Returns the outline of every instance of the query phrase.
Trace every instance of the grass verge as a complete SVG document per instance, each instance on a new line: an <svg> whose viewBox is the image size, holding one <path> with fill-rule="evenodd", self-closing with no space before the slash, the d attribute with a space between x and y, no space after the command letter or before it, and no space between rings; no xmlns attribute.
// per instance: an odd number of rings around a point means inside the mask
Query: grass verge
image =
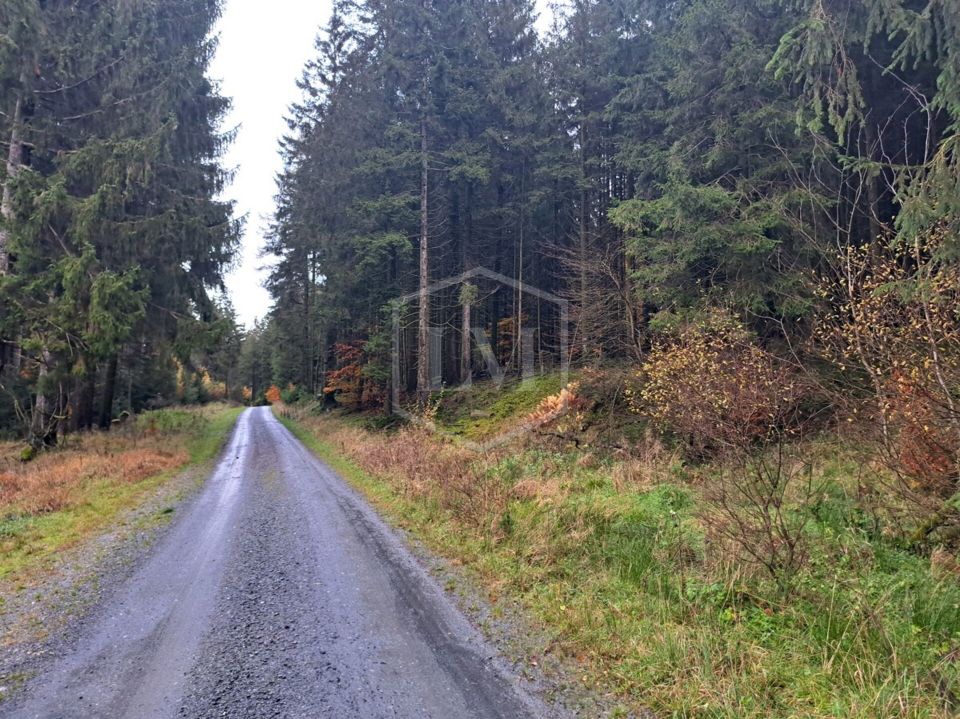
<svg viewBox="0 0 960 719"><path fill-rule="evenodd" d="M715 719L776 717L944 719L956 715L960 640L960 567L932 563L871 533L868 519L860 514L851 480L855 470L836 447L812 444L808 450L818 457L826 489L814 508L811 558L787 597L705 528L701 520L704 509L697 485L705 469L693 474L668 454L643 462L621 462L580 451L548 449L533 444L479 457L417 431L371 432L342 419L304 415L284 421L294 434L363 493L396 524L413 533L435 552L477 571L493 600L508 594L556 635L555 649L576 662L585 686L615 691L632 711L648 706L660 717Z"/></svg>
<svg viewBox="0 0 960 719"><path fill-rule="evenodd" d="M18 585L28 582L31 576L51 564L60 552L110 527L123 512L138 505L172 477L187 467L209 461L217 455L240 413L240 408L215 405L204 408L165 410L144 414L114 433L93 433L71 437L64 447L46 454L23 466L15 459L17 446L8 444L0 455L0 578Z"/></svg>

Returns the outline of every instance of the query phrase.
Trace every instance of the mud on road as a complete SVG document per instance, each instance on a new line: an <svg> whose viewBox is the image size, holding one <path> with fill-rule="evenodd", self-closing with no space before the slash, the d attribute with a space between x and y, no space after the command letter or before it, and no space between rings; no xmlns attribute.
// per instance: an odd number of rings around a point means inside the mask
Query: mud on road
<svg viewBox="0 0 960 719"><path fill-rule="evenodd" d="M243 413L213 476L136 571L86 619L71 649L28 683L19 700L0 705L0 716L56 718L243 717L514 719L558 716L544 706L464 617L397 536L355 492L296 440L264 407Z"/></svg>

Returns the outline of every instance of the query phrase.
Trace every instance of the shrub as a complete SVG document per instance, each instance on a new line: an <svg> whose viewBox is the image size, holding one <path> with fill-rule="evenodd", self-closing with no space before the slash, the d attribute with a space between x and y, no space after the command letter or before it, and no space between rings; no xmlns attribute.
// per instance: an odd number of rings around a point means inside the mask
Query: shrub
<svg viewBox="0 0 960 719"><path fill-rule="evenodd" d="M289 384L284 390L280 391L280 397L283 403L288 404L295 404L305 399L309 399L309 393L303 390L299 387L293 384Z"/></svg>
<svg viewBox="0 0 960 719"><path fill-rule="evenodd" d="M271 404L278 404L282 402L281 392L279 388L275 385L271 385L266 391L265 396L266 401Z"/></svg>
<svg viewBox="0 0 960 719"><path fill-rule="evenodd" d="M813 481L813 466L803 455L803 448L780 434L774 446L750 451L728 452L703 490L707 505L700 517L714 535L724 538L741 549L741 557L761 566L782 590L789 589L792 578L804 565L808 556L806 529L811 517L810 508L821 494L822 487Z"/></svg>
<svg viewBox="0 0 960 719"><path fill-rule="evenodd" d="M770 440L783 431L792 432L797 425L804 389L798 375L787 364L754 343L743 327L725 315L713 314L702 321L685 327L654 347L642 369L642 388L634 400L634 408L650 417L660 428L677 436L685 442L690 453L699 458L728 449L740 449Z"/></svg>
<svg viewBox="0 0 960 719"><path fill-rule="evenodd" d="M895 488L913 504L934 515L921 531L925 537L938 529L942 521L958 519L947 500L956 493L960 455L960 265L940 259L945 231L936 229L910 246L849 248L839 258L840 275L822 280L819 292L830 308L819 317L816 332L819 350L838 370L837 403L845 405L850 420L874 429L864 449L883 462L896 478Z"/></svg>
<svg viewBox="0 0 960 719"><path fill-rule="evenodd" d="M708 457L719 460L706 479L703 495L707 507L701 516L714 535L738 547L742 557L761 566L783 591L789 588L792 577L803 566L807 556L805 529L810 515L806 510L817 494L811 482L812 468L800 456L797 441L801 438L806 420L803 402L809 388L796 370L772 353L759 346L737 321L716 312L696 323L687 325L654 347L642 369L643 384L635 400L635 408L649 416L662 429L683 439L687 453L702 461Z"/></svg>
<svg viewBox="0 0 960 719"><path fill-rule="evenodd" d="M337 368L328 372L324 389L324 393L335 398L338 404L352 408L359 408L363 401L363 373L364 353L362 340L351 343L337 343L334 348Z"/></svg>

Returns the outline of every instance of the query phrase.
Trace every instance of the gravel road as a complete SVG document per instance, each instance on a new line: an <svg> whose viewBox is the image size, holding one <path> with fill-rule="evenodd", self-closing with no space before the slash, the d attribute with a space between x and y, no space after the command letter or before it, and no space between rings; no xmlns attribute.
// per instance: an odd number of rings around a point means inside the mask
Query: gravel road
<svg viewBox="0 0 960 719"><path fill-rule="evenodd" d="M552 716L449 600L396 535L334 472L313 456L263 407L243 413L213 476L136 572L84 621L76 646L29 683L19 703L0 706L0 714L21 718L298 717L342 719L416 718L421 719L537 718Z"/></svg>

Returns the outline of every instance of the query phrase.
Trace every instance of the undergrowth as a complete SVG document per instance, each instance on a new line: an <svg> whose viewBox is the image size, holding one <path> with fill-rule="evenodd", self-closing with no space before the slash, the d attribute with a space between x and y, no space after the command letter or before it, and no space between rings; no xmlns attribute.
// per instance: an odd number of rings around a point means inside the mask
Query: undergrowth
<svg viewBox="0 0 960 719"><path fill-rule="evenodd" d="M17 444L0 445L0 578L23 575L43 564L65 548L105 528L124 510L134 506L173 474L189 464L205 461L215 456L241 410L223 405L213 405L205 408L159 410L142 415L109 433L94 432L70 436L60 448L46 452L29 463L20 463Z"/></svg>
<svg viewBox="0 0 960 719"><path fill-rule="evenodd" d="M554 647L577 663L586 684L616 691L635 708L650 707L659 717L783 717L938 718L956 715L960 646L960 567L949 557L933 562L886 537L859 502L854 456L840 442L810 441L802 448L812 462L821 492L809 506L805 532L810 554L786 592L713 527L702 490L719 466L687 467L677 455L649 438L634 457L620 458L532 442L480 456L412 428L378 434L333 417L300 413L287 425L362 490L395 521L424 539L435 551L477 570L494 598L505 593L516 598L557 637Z"/></svg>
<svg viewBox="0 0 960 719"><path fill-rule="evenodd" d="M532 412L544 398L560 391L564 383L559 373L551 373L537 376L523 381L514 380L500 387L490 382L477 383L467 389L446 391L438 394L435 421L445 432L471 440L480 441L487 439L501 431L505 420Z"/></svg>

